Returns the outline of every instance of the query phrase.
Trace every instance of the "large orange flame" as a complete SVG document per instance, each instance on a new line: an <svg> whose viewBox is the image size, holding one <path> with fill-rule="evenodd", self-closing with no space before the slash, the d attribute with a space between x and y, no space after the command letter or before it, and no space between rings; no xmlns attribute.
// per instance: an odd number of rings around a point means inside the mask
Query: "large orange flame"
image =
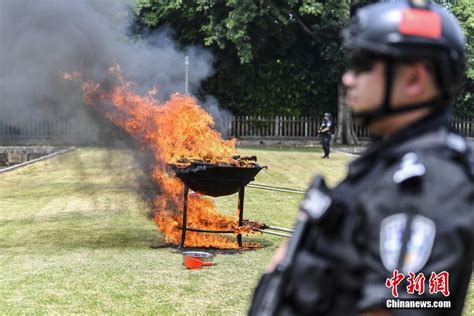
<svg viewBox="0 0 474 316"><path fill-rule="evenodd" d="M167 165L172 164L179 165L184 160L189 161L195 159L213 163L234 164L232 156L236 155L235 140L223 140L218 132L213 129L214 123L213 118L197 104L196 99L188 95L173 94L169 101L162 104L155 99L156 87L146 96L137 95L132 90L132 83L123 78L119 66L115 65L108 70L117 83L110 91L103 91L99 83L87 82L83 83L84 101L106 115L112 122L126 131L145 149L151 151L154 155L152 178L161 193L153 202L155 209L154 220L166 237L167 243L178 245L181 240L181 231L184 185ZM218 213L213 201L208 197L193 192L188 199L187 225L196 229L211 230L226 230L238 233L251 233L251 227L247 225L239 226L237 216L229 216ZM234 249L239 247L235 240L222 235L186 231L185 247L208 247ZM63 78L68 79L76 78L81 75L76 72L72 74L63 74ZM243 244L244 248L258 247L258 244Z"/></svg>

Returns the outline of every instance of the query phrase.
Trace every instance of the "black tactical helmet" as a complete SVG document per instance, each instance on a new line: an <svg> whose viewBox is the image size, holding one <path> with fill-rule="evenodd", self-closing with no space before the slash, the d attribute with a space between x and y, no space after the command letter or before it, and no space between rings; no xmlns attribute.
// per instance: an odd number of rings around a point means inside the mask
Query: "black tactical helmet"
<svg viewBox="0 0 474 316"><path fill-rule="evenodd" d="M465 46L465 40L461 29L455 17L446 10L426 0L411 0L377 4L361 8L357 12L350 25L345 32L345 46L350 50L365 50L398 60L422 60L431 61L435 67L435 71L438 83L448 97L453 97L457 92L463 78L466 63L464 50Z"/></svg>

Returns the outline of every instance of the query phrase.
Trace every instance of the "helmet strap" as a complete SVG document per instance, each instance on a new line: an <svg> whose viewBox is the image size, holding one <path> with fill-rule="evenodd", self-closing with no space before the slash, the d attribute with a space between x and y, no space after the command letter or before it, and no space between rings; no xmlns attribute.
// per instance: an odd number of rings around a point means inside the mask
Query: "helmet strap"
<svg viewBox="0 0 474 316"><path fill-rule="evenodd" d="M394 63L392 59L385 58L385 92L383 104L382 108L386 113L390 113L391 109L390 102L392 94L392 90L394 75Z"/></svg>
<svg viewBox="0 0 474 316"><path fill-rule="evenodd" d="M393 108L390 102L392 94L394 77L395 63L392 59L388 58L386 60L385 73L385 90L383 104L375 110L356 113L353 113L353 117L361 121L361 125L365 127L378 120L391 116L403 113L414 111L426 107L439 108L446 102L443 102L444 98L438 98L425 102L421 102L408 105L398 108Z"/></svg>
<svg viewBox="0 0 474 316"><path fill-rule="evenodd" d="M370 111L359 113L353 113L354 117L355 118L362 121L361 124L365 127L374 122L381 119L391 116L403 113L409 112L423 108L432 108L436 110L442 108L445 103L442 98L438 98L425 102L416 103L398 108L392 109L392 107L388 113L383 107L378 109L374 111Z"/></svg>

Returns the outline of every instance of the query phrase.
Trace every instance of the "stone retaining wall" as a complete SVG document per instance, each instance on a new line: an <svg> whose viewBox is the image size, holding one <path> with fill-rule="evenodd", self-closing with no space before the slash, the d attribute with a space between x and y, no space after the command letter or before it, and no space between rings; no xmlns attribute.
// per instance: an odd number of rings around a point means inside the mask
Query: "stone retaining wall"
<svg viewBox="0 0 474 316"><path fill-rule="evenodd" d="M51 146L0 146L0 164L4 164L8 165L21 163L54 153L62 148Z"/></svg>

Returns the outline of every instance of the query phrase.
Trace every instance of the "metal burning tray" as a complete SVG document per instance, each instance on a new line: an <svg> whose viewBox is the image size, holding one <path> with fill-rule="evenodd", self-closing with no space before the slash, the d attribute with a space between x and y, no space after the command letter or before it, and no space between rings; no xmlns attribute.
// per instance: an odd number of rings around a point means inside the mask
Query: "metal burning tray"
<svg viewBox="0 0 474 316"><path fill-rule="evenodd" d="M238 192L242 186L246 186L249 182L253 181L255 176L266 166L262 166L255 163L249 166L242 167L227 165L220 165L214 164L193 162L188 167L179 167L175 165L171 165L171 167L175 172L177 177L181 179L189 188L196 192L214 197L228 195Z"/></svg>

